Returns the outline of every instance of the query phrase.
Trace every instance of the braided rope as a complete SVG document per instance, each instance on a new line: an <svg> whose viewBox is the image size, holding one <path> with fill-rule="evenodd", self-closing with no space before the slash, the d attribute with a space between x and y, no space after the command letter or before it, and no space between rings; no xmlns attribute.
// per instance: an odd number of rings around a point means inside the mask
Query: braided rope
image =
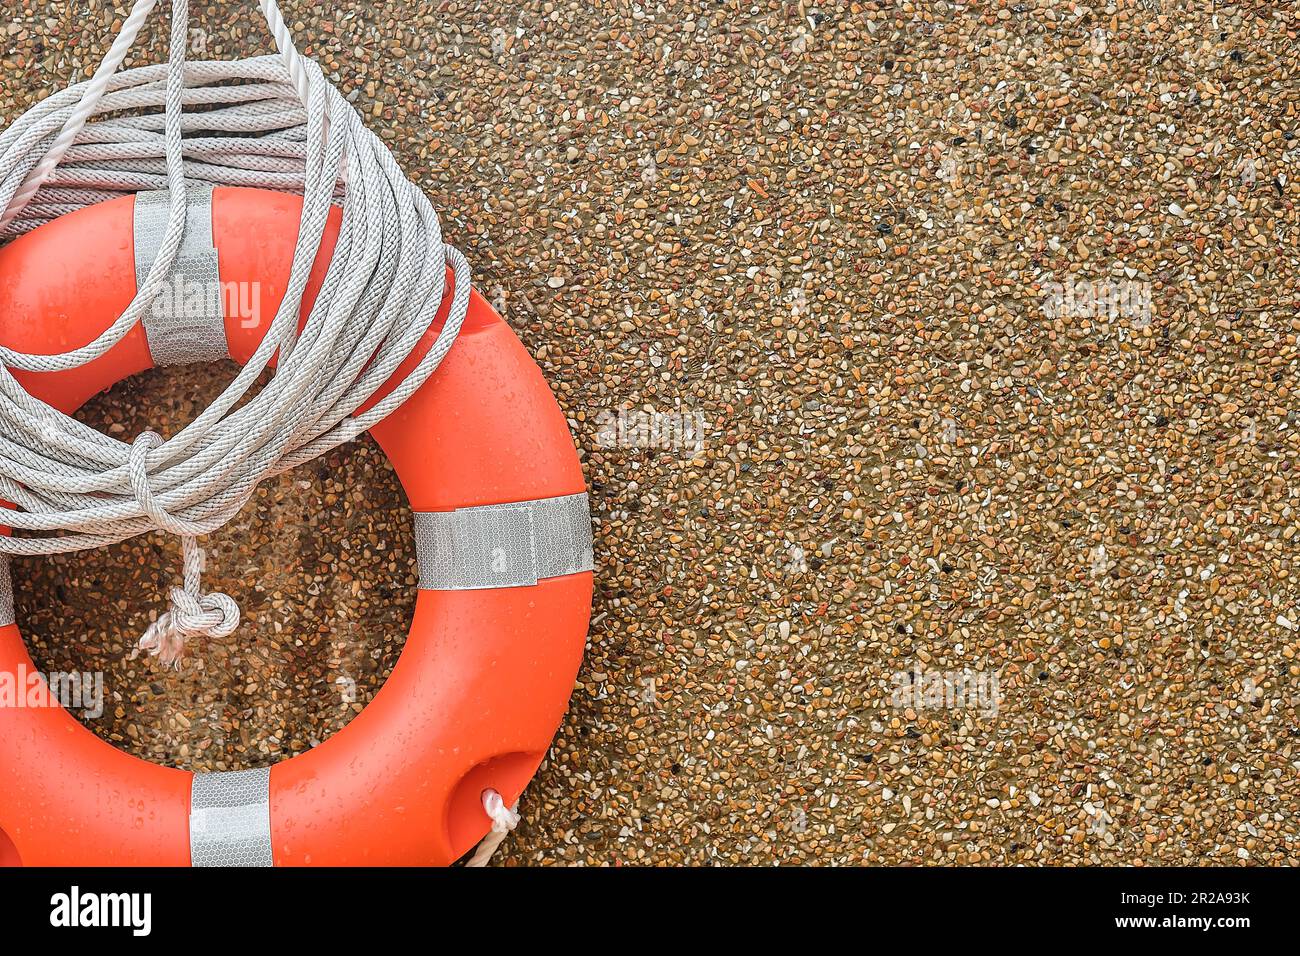
<svg viewBox="0 0 1300 956"><path fill-rule="evenodd" d="M239 609L228 595L200 591L204 555L195 538L229 522L261 482L358 436L394 411L430 377L455 341L469 305L470 271L464 256L443 242L438 217L423 194L403 174L391 154L311 60L299 56L274 0L258 0L281 54L226 62L187 62L189 0L173 0L168 63L118 71L157 0L138 0L96 75L33 106L0 134L0 241L18 236L75 209L140 190L170 190L169 218L157 257L127 310L94 341L61 354L45 355L0 348L0 496L18 506L5 520L26 535L0 538L0 554L41 555L100 547L157 529L182 537L183 585L171 591L171 607L147 631L140 646L170 665L178 661L189 638L229 635L239 623ZM167 440L149 430L128 444L85 426L25 392L12 371L60 372L81 366L110 351L139 321L168 282L184 235L187 180L302 193L298 240L283 301L257 350L218 398L191 423ZM335 200L342 206L342 223L327 274L306 325L298 331L301 300ZM428 351L400 383L376 402L371 400L419 345L447 296L447 267L454 275L449 317ZM240 404L278 350L276 374L260 392Z"/></svg>

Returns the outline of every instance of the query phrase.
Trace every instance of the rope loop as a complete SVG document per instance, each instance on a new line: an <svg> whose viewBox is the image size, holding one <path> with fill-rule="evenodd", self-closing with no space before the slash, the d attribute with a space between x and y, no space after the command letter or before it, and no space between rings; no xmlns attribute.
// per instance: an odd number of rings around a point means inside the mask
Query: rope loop
<svg viewBox="0 0 1300 956"><path fill-rule="evenodd" d="M175 519L158 505L149 485L149 477L147 467L147 457L149 452L163 444L163 439L157 432L146 430L137 436L131 447L129 461L129 475L133 494L141 511L152 519L156 526L172 531Z"/></svg>

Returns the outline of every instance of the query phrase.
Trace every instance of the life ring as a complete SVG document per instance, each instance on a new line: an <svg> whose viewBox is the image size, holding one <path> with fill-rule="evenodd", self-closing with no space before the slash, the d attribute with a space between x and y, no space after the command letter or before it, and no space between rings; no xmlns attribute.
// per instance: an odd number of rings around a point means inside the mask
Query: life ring
<svg viewBox="0 0 1300 956"><path fill-rule="evenodd" d="M266 769L204 775L163 767L127 755L94 735L60 707L0 707L0 861L35 866L346 865L446 865L467 853L490 829L481 796L490 789L515 802L540 764L566 709L584 649L593 589L591 530L584 479L567 422L536 364L502 318L475 292L460 336L436 373L410 399L371 432L395 468L414 512L420 583L411 630L399 661L374 699L351 723L318 747ZM237 363L250 357L284 296L301 208L301 198L254 188L188 191L187 227L176 273L219 278L225 289L258 288L259 317L224 308L205 327L201 305L180 322L181 308L159 309L104 356L80 368L54 373L16 373L28 391L67 413L113 383L154 366L160 351L208 353L214 328ZM166 193L123 197L69 213L0 248L0 344L30 352L57 353L89 343L120 315L135 295L138 261L151 257ZM35 670L13 618L8 569L0 577L0 674L32 674ZM335 208L302 303L308 315L330 261L342 216ZM450 295L421 347L426 351L446 317Z"/></svg>

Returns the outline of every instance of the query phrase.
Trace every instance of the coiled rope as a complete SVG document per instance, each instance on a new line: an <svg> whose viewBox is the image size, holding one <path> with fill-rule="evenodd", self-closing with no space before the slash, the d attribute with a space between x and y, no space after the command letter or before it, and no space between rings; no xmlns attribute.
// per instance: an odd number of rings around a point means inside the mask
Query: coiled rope
<svg viewBox="0 0 1300 956"><path fill-rule="evenodd" d="M231 520L261 482L356 437L395 410L430 377L454 342L469 307L470 269L462 254L443 243L438 215L315 63L298 55L275 0L258 0L280 54L223 62L187 62L189 0L172 0L169 62L118 72L158 0L138 0L95 76L33 106L0 135L0 242L84 206L143 190L170 190L169 222L156 259L129 308L93 342L60 355L39 355L0 347L0 497L18 506L4 518L24 536L0 536L0 555L45 555L100 547L157 529L182 538L183 586L172 589L170 606L141 637L141 648L174 665L192 637L229 635L239 624L239 608L228 595L201 591L204 555L196 540ZM109 351L137 324L168 281L185 233L186 179L214 185L256 187L299 193L304 197L296 249L284 298L258 349L213 404L170 439L148 430L127 444L84 425L25 392L12 372L59 372L82 366ZM342 206L342 223L324 283L303 329L298 328L302 297L335 200ZM446 268L455 276L450 315L430 348L397 387L373 400L430 328L447 295ZM278 350L276 374L259 392L240 404Z"/></svg>

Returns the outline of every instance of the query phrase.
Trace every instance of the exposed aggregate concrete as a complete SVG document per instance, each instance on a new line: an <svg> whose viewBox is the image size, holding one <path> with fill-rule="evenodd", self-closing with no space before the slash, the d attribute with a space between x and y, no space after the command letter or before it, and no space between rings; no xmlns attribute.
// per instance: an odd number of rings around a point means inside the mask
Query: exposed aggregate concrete
<svg viewBox="0 0 1300 956"><path fill-rule="evenodd" d="M591 643L569 713L500 859L508 864L773 863L1295 864L1299 862L1300 440L1300 24L1284 4L1190 2L612 2L287 2L281 2L303 51L318 58L441 211L448 236L545 371L582 447L597 519L598 578ZM302 751L337 730L371 698L400 652L416 584L406 503L381 453L366 441L264 486L237 521L210 538L210 582L240 601L247 621L230 640L197 649L179 676L129 654L179 568L175 542L150 536L97 553L15 563L19 619L41 667L105 671L112 706L93 729L136 755L200 770L261 766ZM8 121L38 98L92 72L128 3L19 1L4 10L0 114ZM187 423L231 375L221 367L152 373L93 401L85 419L124 436ZM212 59L271 49L252 3L194 4ZM998 708L895 698L902 673L997 675ZM704 424L668 448L642 448L610 421L622 409ZM1118 309L1051 306L1052 283L1126 290Z"/></svg>

